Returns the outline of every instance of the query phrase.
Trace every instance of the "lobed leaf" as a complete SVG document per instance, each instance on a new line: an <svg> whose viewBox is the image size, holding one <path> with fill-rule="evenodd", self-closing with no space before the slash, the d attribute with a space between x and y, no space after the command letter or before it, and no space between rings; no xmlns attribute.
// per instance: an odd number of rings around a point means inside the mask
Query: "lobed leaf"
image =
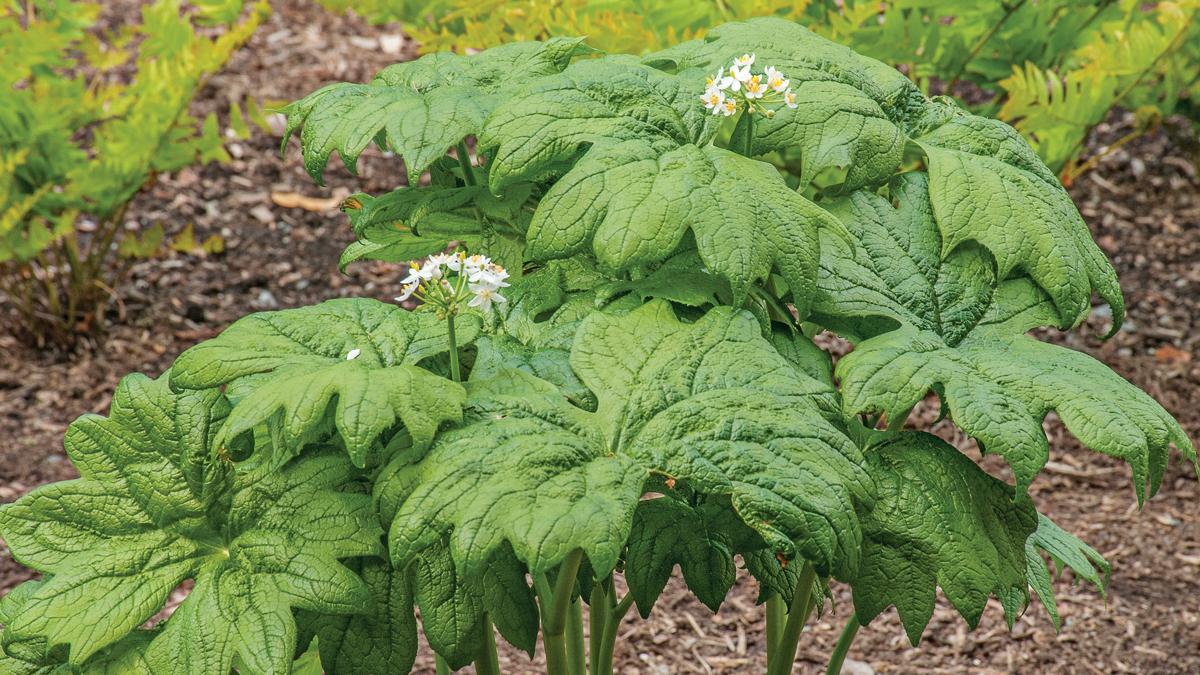
<svg viewBox="0 0 1200 675"><path fill-rule="evenodd" d="M581 38L552 38L544 42L515 42L469 56L431 54L412 62L394 64L380 71L369 85L338 83L324 88L287 107L288 121L284 141L303 125L301 136L305 168L317 183L323 185L322 176L330 154L336 150L349 171L355 173L357 158L368 143L380 137L407 163L410 185L416 185L420 174L468 135L479 135L486 117L517 87L563 70L574 55L589 53Z"/></svg>
<svg viewBox="0 0 1200 675"><path fill-rule="evenodd" d="M143 651L147 663L182 665L186 674L228 674L235 653L258 672L287 671L296 645L292 606L332 613L356 613L369 609L370 597L360 579L338 563L338 558L382 553L369 498L337 492L354 474L345 458L311 455L295 459L273 474L232 476L212 466L202 469L203 482L227 480L230 499L207 504L192 493L183 467L185 458L209 455L218 463L211 444L221 409L218 392L171 393L166 375L155 382L135 374L124 379L116 393L111 417L85 416L73 424L66 437L66 450L81 472L81 479L46 485L0 510L0 532L17 560L44 573L46 581L31 592L17 610L6 609L4 644L38 645L47 658L70 646L63 659L74 668L119 642L161 609L172 590L185 578L196 579L195 587L167 626ZM219 414L204 418L196 409L206 404Z"/></svg>
<svg viewBox="0 0 1200 675"><path fill-rule="evenodd" d="M1111 566L1100 554L1077 538L1061 529L1048 518L1039 512L1038 528L1028 539L1025 546L1028 565L1027 573L1030 585L1049 614L1056 629L1059 630L1059 616L1052 586L1053 579L1039 551L1045 550L1058 568L1059 576L1066 567L1071 567L1077 575L1095 584L1103 597L1111 572ZM1103 572L1103 581L1099 576Z"/></svg>
<svg viewBox="0 0 1200 675"><path fill-rule="evenodd" d="M1016 498L1014 488L986 474L976 464L937 437L924 432L903 432L867 451L866 461L879 493L873 509L860 515L863 531L862 563L851 583L856 614L864 626L893 603L914 647L934 611L937 586L974 630L991 594L1000 598L1010 624L1028 596L1025 544L1037 528L1037 515L1029 498Z"/></svg>
<svg viewBox="0 0 1200 675"><path fill-rule="evenodd" d="M360 576L371 593L374 611L370 614L336 615L299 610L296 614L299 638L297 642L298 650L309 644L314 636L318 639L320 663L326 675L368 675L374 673L406 673L411 671L417 655L417 621L413 611L414 600L411 575L395 572L389 563L381 558L360 558L347 561L346 566Z"/></svg>
<svg viewBox="0 0 1200 675"><path fill-rule="evenodd" d="M460 386L415 366L419 361L446 351L448 343L445 322L430 314L409 312L396 306L362 298L328 301L317 306L251 315L236 322L218 337L191 348L179 357L174 367L172 386L178 389L209 389L241 378L233 391L239 400L216 442L224 445L278 414L287 447L293 452L336 428L355 463L362 467L379 435L401 420L419 448L427 446L442 421L459 419L465 397ZM464 315L456 327L459 346L469 344L479 332L478 318ZM353 349L359 352L354 359L346 359Z"/></svg>
<svg viewBox="0 0 1200 675"><path fill-rule="evenodd" d="M837 372L843 383L844 409L849 413L886 411L892 416L910 408L935 384L956 425L979 440L982 450L1001 452L1012 466L1019 492L1023 492L1048 458L1047 442L1041 424L1049 411L1054 409L1070 431L1089 448L1127 460L1133 470L1134 488L1140 502L1157 491L1167 464L1169 445L1173 442L1186 460L1196 462L1196 451L1178 423L1147 395L1089 356L1027 337L1023 333L1053 311L1052 301L1027 278L1001 283L986 316L953 348L934 333L908 326L863 342L838 364Z"/></svg>
<svg viewBox="0 0 1200 675"><path fill-rule="evenodd" d="M679 565L687 586L700 601L716 613L736 579L736 567L732 554L766 548L765 542L745 524L724 494L699 497L696 504L671 496L642 500L635 510L626 558L625 577L642 618L647 618L670 577L675 566Z"/></svg>
<svg viewBox="0 0 1200 675"><path fill-rule="evenodd" d="M468 577L477 575L490 554L506 540L534 575L551 569L575 548L582 548L599 575L614 567L629 536L638 500L651 473L673 477L705 495L727 494L735 513L774 553L808 559L825 575L835 570L846 577L856 567L859 541L856 506L871 503L873 486L855 444L822 416L818 403L833 394L831 388L805 376L775 351L751 316L718 307L691 326L678 321L664 301L654 301L623 316L594 313L574 333L570 364L577 377L598 399L598 411L591 414L567 404L558 388L525 372L501 369L493 379L471 383L464 426L441 432L427 453L401 453L381 475L376 490L380 511L390 520L390 549L396 565L405 564L445 535L458 569Z"/></svg>

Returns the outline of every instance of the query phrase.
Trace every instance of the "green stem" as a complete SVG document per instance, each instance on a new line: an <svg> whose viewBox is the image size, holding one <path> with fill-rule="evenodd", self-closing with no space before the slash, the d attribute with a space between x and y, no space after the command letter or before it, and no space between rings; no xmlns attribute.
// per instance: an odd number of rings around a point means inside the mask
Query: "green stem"
<svg viewBox="0 0 1200 675"><path fill-rule="evenodd" d="M601 652L606 625L609 612L608 601L604 579L594 585L589 599L589 675L598 675L598 656Z"/></svg>
<svg viewBox="0 0 1200 675"><path fill-rule="evenodd" d="M441 655L435 653L435 666L437 675L450 675L450 670L447 663Z"/></svg>
<svg viewBox="0 0 1200 675"><path fill-rule="evenodd" d="M914 408L910 408L895 416L894 420L889 417L887 431L896 432L902 430L904 424Z"/></svg>
<svg viewBox="0 0 1200 675"><path fill-rule="evenodd" d="M840 675L843 663L847 653L855 637L860 624L857 616L855 612L847 622L831 655L827 670L825 675Z"/></svg>
<svg viewBox="0 0 1200 675"><path fill-rule="evenodd" d="M769 597L765 603L768 670L770 672L775 660L781 631L784 621L785 610L781 596L777 593Z"/></svg>
<svg viewBox="0 0 1200 675"><path fill-rule="evenodd" d="M447 318L448 339L451 370L451 379L455 382L461 382L460 365L457 350L454 323L454 316L452 315Z"/></svg>
<svg viewBox="0 0 1200 675"><path fill-rule="evenodd" d="M746 112L747 120L745 145L744 154L748 158L753 156L754 122L755 114L754 116L753 108L749 108Z"/></svg>
<svg viewBox="0 0 1200 675"><path fill-rule="evenodd" d="M582 598L578 598L570 604L568 613L566 629L566 643L568 658L568 667L570 675L586 675L587 670L585 640L583 633L582 606Z"/></svg>
<svg viewBox="0 0 1200 675"><path fill-rule="evenodd" d="M806 561L802 570L793 595L793 600L784 629L775 652L775 658L768 668L768 675L789 675L793 666L802 629L808 618L805 609L811 610L809 603L813 589L816 574L811 564Z"/></svg>
<svg viewBox="0 0 1200 675"><path fill-rule="evenodd" d="M470 155L466 147L465 141L459 141L456 147L456 153L459 164L464 176L464 180L468 186L473 186L477 185L477 181L470 158Z"/></svg>
<svg viewBox="0 0 1200 675"><path fill-rule="evenodd" d="M474 663L475 665L476 675L499 675L498 656L493 625L488 614L484 613L482 620L484 631L484 639Z"/></svg>
<svg viewBox="0 0 1200 675"><path fill-rule="evenodd" d="M611 609L610 613L606 620L603 644L599 656L596 675L613 675L613 660L618 629L625 616L633 604L633 595L629 593Z"/></svg>
<svg viewBox="0 0 1200 675"><path fill-rule="evenodd" d="M543 639L547 664L547 675L573 675L567 651L566 636L567 615L572 603L571 596L575 579L583 554L582 549L574 549L560 565L556 586L549 598L545 597L549 586L548 582L543 581L543 587L538 587L538 595L542 600L543 620L542 625Z"/></svg>

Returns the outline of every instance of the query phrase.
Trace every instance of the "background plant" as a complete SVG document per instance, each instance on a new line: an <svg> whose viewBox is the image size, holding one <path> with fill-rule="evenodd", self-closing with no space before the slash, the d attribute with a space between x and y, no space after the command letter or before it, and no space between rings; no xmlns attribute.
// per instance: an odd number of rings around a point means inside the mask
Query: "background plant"
<svg viewBox="0 0 1200 675"><path fill-rule="evenodd" d="M1091 167L1096 158L1075 166L1089 132L1118 104L1137 113L1135 131L1105 149L1109 152L1179 112L1200 125L1196 112L1200 95L1200 24L1196 21L1199 4L1191 0L1148 4L1127 0L975 2L942 3L917 0L896 2L775 2L771 0L723 0L709 3L564 0L541 2L514 0L411 2L328 0L324 4L334 10L352 9L376 22L399 20L425 53L448 50L480 49L513 41L546 39L554 36L587 35L588 44L606 52L647 53L703 34L706 27L725 21L772 15L793 20L828 38L891 65L901 66L926 95L935 81L952 94L963 80L997 96L987 103L974 105L973 111L1015 123L1046 164L1069 181Z"/></svg>
<svg viewBox="0 0 1200 675"><path fill-rule="evenodd" d="M104 331L105 312L131 260L157 252L164 236L159 224L139 237L124 232L124 213L133 196L162 173L213 160L227 161L215 115L208 116L200 130L187 112L194 95L249 37L271 11L265 1L255 5L243 19L243 0L200 3L184 13L178 0L164 0L142 7L143 25L105 34L93 28L101 5L82 2L6 2L0 6L0 199L0 278L28 333L42 345L48 339L68 347L81 335L97 335ZM226 27L217 38L197 34L195 25ZM175 242L213 252L221 245L219 238L202 243Z"/></svg>
<svg viewBox="0 0 1200 675"><path fill-rule="evenodd" d="M126 377L106 418L85 415L68 430L66 445L83 478L41 488L0 511L0 531L16 559L44 573L0 601L6 667L186 673L286 672L313 641L328 673L407 673L417 653L415 605L441 668L496 672L495 634L531 653L541 633L551 673L609 673L618 622L634 606L647 615L676 564L700 601L717 607L733 583L737 556L758 581L768 616L768 670L788 673L803 624L823 605L830 578L850 584L855 606L831 664L835 671L857 629L893 604L914 643L930 620L938 587L973 627L994 595L1012 622L1035 594L1057 621L1045 554L1102 586L1109 569L1098 554L1036 512L1026 490L1049 457L1043 421L1053 409L1082 444L1130 463L1139 503L1159 489L1172 445L1189 462L1196 454L1180 428L1153 400L1089 357L1026 336L1034 327L1079 325L1098 292L1118 329L1125 313L1115 276L1056 177L1011 127L926 96L904 75L784 20L761 19L718 26L701 39L643 56L598 56L576 37L508 44L471 56L441 53L386 68L369 84L335 83L289 106L288 132L300 129L305 165L318 183L334 150L349 169L371 141L400 155L412 180L428 172L429 185L349 198L343 205L359 238L341 258L405 261L459 245L499 261L512 273L503 303L487 314L459 306L453 327L438 314L360 298L252 315L183 354L162 378ZM712 115L703 100L719 70L751 55L754 68L777 67L796 98L774 114ZM1000 481L932 434L902 430L907 413L932 389L955 426L1009 463L1016 485ZM165 625L138 629L187 577L196 587ZM837 363L810 338L827 328L856 347ZM798 161L788 180L769 161L781 155ZM582 603L590 604L591 645L583 640ZM624 574L629 594L618 599L615 574Z"/></svg>

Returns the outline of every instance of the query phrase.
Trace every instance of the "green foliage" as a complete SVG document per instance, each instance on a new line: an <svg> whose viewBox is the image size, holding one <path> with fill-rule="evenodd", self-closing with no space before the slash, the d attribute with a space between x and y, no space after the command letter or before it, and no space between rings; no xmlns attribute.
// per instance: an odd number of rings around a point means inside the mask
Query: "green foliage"
<svg viewBox="0 0 1200 675"><path fill-rule="evenodd" d="M587 44L608 53L647 53L704 35L708 27L726 21L772 16L793 20L829 39L890 65L906 67L909 77L927 94L934 79L947 84L950 91L962 80L999 96L979 109L1014 123L1052 171L1072 180L1091 165L1074 166L1089 132L1118 104L1138 112L1138 126L1129 138L1154 128L1176 112L1200 121L1200 23L1195 0L1154 3L1107 0L996 3L985 0L946 3L935 0L876 2L867 0L782 2L775 0L741 0L644 2L581 0L448 0L420 2L389 0L321 0L332 11L351 9L375 22L400 21L425 53L480 49L508 43L587 34ZM811 103L828 103L827 99L814 97Z"/></svg>
<svg viewBox="0 0 1200 675"><path fill-rule="evenodd" d="M369 299L332 300L313 307L251 315L181 355L165 378L127 378L107 419L86 416L72 425L67 446L84 479L43 488L0 511L0 530L17 559L46 574L0 603L8 669L133 667L154 672L279 672L314 667L313 638L325 673L407 673L417 652L417 607L426 640L448 668L494 668L494 632L532 654L540 631L550 675L564 675L582 658L577 596L590 602L595 674L608 673L617 627L634 602L647 615L677 564L696 598L716 609L733 583L740 555L777 627L772 669L786 671L800 627L837 580L851 585L856 621L866 623L893 604L914 644L931 618L939 587L973 628L993 595L1013 622L1035 592L1056 622L1051 573L1040 553L1103 588L1110 569L1097 553L1037 513L1026 491L1049 456L1043 421L1052 409L1083 444L1131 464L1139 503L1160 487L1172 444L1186 462L1197 456L1178 424L1150 398L1089 357L1027 337L1033 327L1079 325L1097 291L1121 325L1124 309L1114 274L1055 177L1013 128L926 96L905 76L789 21L768 18L718 26L699 39L643 56L594 56L575 39L510 44L469 56L434 54L390 68L368 85L334 85L290 106L289 130L300 130L306 167L318 181L334 149L350 164L368 142L397 151L413 176L429 170L429 185L349 198L343 205L358 239L342 258L400 261L457 245L504 262L510 279L489 311L426 305L414 312ZM797 104L759 115L714 116L701 100L707 77L745 53L785 72ZM900 430L909 410L933 389L951 423L1010 463L1015 486L989 475L966 455L928 433ZM164 626L138 629L182 578L195 578L196 590ZM837 363L811 339L824 327L856 346ZM433 285L445 270L467 265L459 256L412 269ZM456 99L470 115L430 113ZM615 574L624 574L630 593L618 601ZM102 604L116 613L78 623ZM782 603L794 613L779 632ZM466 154L474 135L478 164Z"/></svg>
<svg viewBox="0 0 1200 675"><path fill-rule="evenodd" d="M49 339L68 347L81 334L98 335L104 331L104 314L116 287L134 260L157 253L163 236L159 225L139 238L125 231L124 211L129 201L158 175L215 159L228 161L214 114L200 128L187 112L193 96L270 14L269 4L260 1L242 21L243 0L192 3L192 10L181 11L179 0L163 0L142 7L142 24L111 33L95 27L100 5L84 2L38 2L0 2L0 197L0 283L21 314L28 333L42 345ZM216 39L197 35L193 25L222 25L226 31ZM116 247L116 261L108 254Z"/></svg>
<svg viewBox="0 0 1200 675"><path fill-rule="evenodd" d="M177 664L187 673L228 674L234 652L255 672L286 672L294 651L295 626L290 606L334 614L363 612L371 606L369 591L359 578L337 562L339 558L378 554L380 531L366 496L336 492L356 479L344 452L314 451L273 471L238 472L214 451L212 441L231 410L227 401L218 391L171 393L167 374L155 381L134 374L121 381L110 417L83 416L68 428L66 450L83 477L41 487L0 512L0 530L16 559L46 574L6 615L3 643L8 655L37 664L65 663L81 667L129 634L156 613L182 579L195 579L195 587L164 629L140 653L156 670L164 664Z"/></svg>

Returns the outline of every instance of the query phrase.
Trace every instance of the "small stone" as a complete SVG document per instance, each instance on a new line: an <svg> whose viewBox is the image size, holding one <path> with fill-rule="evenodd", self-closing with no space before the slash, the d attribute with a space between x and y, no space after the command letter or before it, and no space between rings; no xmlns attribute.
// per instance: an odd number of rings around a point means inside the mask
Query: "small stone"
<svg viewBox="0 0 1200 675"><path fill-rule="evenodd" d="M259 204L261 205L257 206L250 210L250 214L259 221L264 224L269 224L275 222L275 216L271 209L268 206Z"/></svg>
<svg viewBox="0 0 1200 675"><path fill-rule="evenodd" d="M841 675L875 675L875 671L868 663L851 659L845 659L841 669Z"/></svg>
<svg viewBox="0 0 1200 675"><path fill-rule="evenodd" d="M403 36L399 34L385 34L378 37L380 49L383 53L391 55L396 55L400 53L403 45Z"/></svg>
<svg viewBox="0 0 1200 675"><path fill-rule="evenodd" d="M259 295L254 303L256 307L273 309L279 307L277 300L269 290L264 290L259 293Z"/></svg>

